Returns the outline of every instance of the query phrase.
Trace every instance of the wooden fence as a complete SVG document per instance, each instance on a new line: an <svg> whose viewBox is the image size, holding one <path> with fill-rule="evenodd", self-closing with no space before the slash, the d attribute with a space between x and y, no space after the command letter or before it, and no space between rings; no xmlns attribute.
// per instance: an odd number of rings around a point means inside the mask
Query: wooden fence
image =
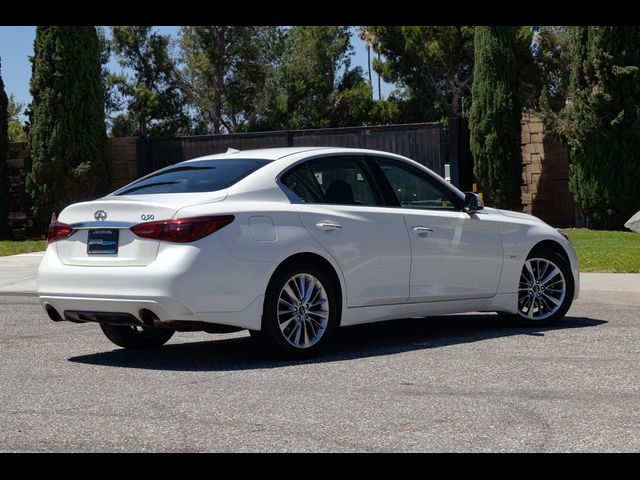
<svg viewBox="0 0 640 480"><path fill-rule="evenodd" d="M264 132L167 138L139 139L137 155L138 163L138 177L163 167L196 157L224 152L229 148L244 150L260 148L297 146L330 146L375 149L404 155L421 163L439 174L444 176L445 151L443 127L441 123L421 123L413 124L367 127L341 128Z"/></svg>

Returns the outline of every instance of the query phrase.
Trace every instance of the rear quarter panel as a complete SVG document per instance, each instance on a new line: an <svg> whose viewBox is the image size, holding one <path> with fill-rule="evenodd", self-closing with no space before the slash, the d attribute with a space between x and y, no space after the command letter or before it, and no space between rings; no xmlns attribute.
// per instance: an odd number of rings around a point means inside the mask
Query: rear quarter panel
<svg viewBox="0 0 640 480"><path fill-rule="evenodd" d="M214 234L224 243L229 255L239 262L256 262L269 265L265 269L261 267L244 287L250 290L252 295L263 295L272 276L277 267L290 256L300 253L311 253L321 256L332 265L338 276L343 297L347 296L342 272L336 261L322 248L306 229L296 212L291 210L291 205L287 203L275 202L232 201L228 200L221 203L188 207L179 211L176 217L184 217L217 214L230 214L236 216L233 222Z"/></svg>

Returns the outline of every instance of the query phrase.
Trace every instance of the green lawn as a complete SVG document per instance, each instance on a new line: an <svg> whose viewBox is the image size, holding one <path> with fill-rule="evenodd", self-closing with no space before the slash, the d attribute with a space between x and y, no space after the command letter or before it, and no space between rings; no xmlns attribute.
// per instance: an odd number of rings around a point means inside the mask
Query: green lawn
<svg viewBox="0 0 640 480"><path fill-rule="evenodd" d="M640 233L617 231L599 231L584 229L568 229L564 231L569 237L578 255L580 271L586 272L640 273Z"/></svg>
<svg viewBox="0 0 640 480"><path fill-rule="evenodd" d="M45 250L47 245L46 241L0 241L0 256L14 255L17 254L41 251Z"/></svg>

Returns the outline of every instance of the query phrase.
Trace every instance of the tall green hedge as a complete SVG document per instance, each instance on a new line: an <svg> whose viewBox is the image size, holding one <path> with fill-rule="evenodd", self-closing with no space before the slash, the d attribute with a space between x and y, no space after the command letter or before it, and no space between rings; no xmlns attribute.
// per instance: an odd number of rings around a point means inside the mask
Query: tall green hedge
<svg viewBox="0 0 640 480"><path fill-rule="evenodd" d="M42 229L46 226L52 213L59 213L66 205L79 201L90 199L105 192L108 187L108 170L105 157L106 138L104 114L104 89L101 77L100 45L95 26L38 26L36 32L32 62L31 92L32 96L29 139L32 168L26 179L26 188L31 197L36 220Z"/></svg>
<svg viewBox="0 0 640 480"><path fill-rule="evenodd" d="M521 149L521 118L522 112L519 99L519 77L515 52L517 27L502 26L476 27L474 42L474 79L472 89L472 105L469 118L471 150L474 157L474 172L479 181L488 203L499 208L521 209L522 158Z"/></svg>
<svg viewBox="0 0 640 480"><path fill-rule="evenodd" d="M0 240L9 238L11 234L8 222L8 213L10 208L8 166L6 160L9 140L8 133L8 98L4 89L4 85L1 74L1 62L0 64Z"/></svg>
<svg viewBox="0 0 640 480"><path fill-rule="evenodd" d="M590 26L586 27L571 27L571 72L568 103L560 115L560 131L569 145L571 162L570 187L576 202L585 215L591 228L612 229L622 229L625 221L640 209L640 26Z"/></svg>

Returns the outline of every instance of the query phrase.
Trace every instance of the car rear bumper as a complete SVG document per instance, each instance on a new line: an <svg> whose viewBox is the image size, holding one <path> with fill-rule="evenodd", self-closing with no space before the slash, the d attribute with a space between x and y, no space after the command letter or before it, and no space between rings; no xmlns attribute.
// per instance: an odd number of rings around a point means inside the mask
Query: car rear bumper
<svg viewBox="0 0 640 480"><path fill-rule="evenodd" d="M146 266L103 267L64 265L53 248L48 248L38 269L38 296L45 309L53 308L63 320L67 311L94 312L110 312L128 314L142 320L145 310L154 314L159 322L182 321L207 322L252 329L260 329L265 288L274 266L266 262L240 261L230 256L222 242L216 242L215 255L207 254L192 245L162 245L155 261Z"/></svg>

